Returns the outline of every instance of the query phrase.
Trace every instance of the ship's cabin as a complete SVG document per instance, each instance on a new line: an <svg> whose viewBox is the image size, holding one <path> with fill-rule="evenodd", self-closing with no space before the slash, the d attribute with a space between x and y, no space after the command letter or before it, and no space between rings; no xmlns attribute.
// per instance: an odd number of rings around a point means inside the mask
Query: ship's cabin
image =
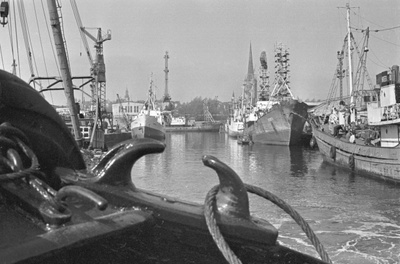
<svg viewBox="0 0 400 264"><path fill-rule="evenodd" d="M381 73L376 76L377 83L376 88L379 92L379 100L367 104L368 124L372 126L376 126L380 128L381 144L382 147L393 147L399 145L400 132L399 128L400 122L400 89L399 70L399 66L396 65L392 67L391 71L386 71Z"/></svg>

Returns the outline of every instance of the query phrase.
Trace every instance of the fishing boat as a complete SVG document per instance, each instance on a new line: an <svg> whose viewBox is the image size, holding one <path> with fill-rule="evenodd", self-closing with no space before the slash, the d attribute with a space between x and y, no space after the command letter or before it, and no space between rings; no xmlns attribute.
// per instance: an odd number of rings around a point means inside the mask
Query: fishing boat
<svg viewBox="0 0 400 264"><path fill-rule="evenodd" d="M0 258L2 263L131 263L310 263L320 264L331 262L317 237L304 219L289 205L268 191L243 183L238 175L227 165L214 156L205 155L202 159L203 164L213 170L220 183L206 194L204 205L184 201L137 188L134 183L135 177L146 177L134 173L135 162L146 154L163 152L166 143L149 138L131 139L120 143L113 147L96 163L88 167L76 142L63 121L50 104L35 90L19 78L4 71L0 71L0 145L2 153L0 161ZM302 253L281 245L278 241L279 234L277 229L267 221L250 215L247 191L269 199L291 215L306 233L322 259Z"/></svg>
<svg viewBox="0 0 400 264"><path fill-rule="evenodd" d="M266 53L262 52L260 57L261 65L260 70L261 88L260 95L255 107L247 114L245 131L250 135L251 139L254 143L277 145L298 145L303 144L303 132L308 113L308 105L300 100L295 99L291 91L288 71L289 52L281 43L275 44L275 53L276 69L272 92L269 91L268 68L266 58Z"/></svg>
<svg viewBox="0 0 400 264"><path fill-rule="evenodd" d="M349 97L342 96L342 86L331 87L331 94L333 88L340 88L341 94L335 100L330 98L323 104L311 110L311 122L313 133L313 138L316 142L320 151L328 162L350 170L377 178L396 182L400 182L400 165L399 130L400 124L398 91L400 87L399 72L399 66L393 66L390 71L385 71L376 75L376 85L373 87L366 68L366 61L368 50L368 40L370 32L369 27L364 32L364 40L362 50L358 48L350 27L350 8L347 4L347 15L348 27L343 49L337 53L339 62L335 74L337 74L341 84L346 72L343 68L343 62L346 53L351 54L352 49L358 52L358 63L352 62L355 55L347 55L348 59ZM352 65L359 65L353 80Z"/></svg>
<svg viewBox="0 0 400 264"><path fill-rule="evenodd" d="M237 138L240 133L243 133L244 125L243 119L244 115L243 108L243 100L239 100L239 102L238 103L235 99L234 93L231 102L231 107L229 112L229 116L226 123L226 127L225 131L227 132L230 137Z"/></svg>
<svg viewBox="0 0 400 264"><path fill-rule="evenodd" d="M155 103L156 99L155 94L153 90L153 81L151 77L150 82L150 87L148 93L148 97L143 108L131 124L131 128L132 138L152 138L158 140L165 140L164 116L161 110L156 107Z"/></svg>

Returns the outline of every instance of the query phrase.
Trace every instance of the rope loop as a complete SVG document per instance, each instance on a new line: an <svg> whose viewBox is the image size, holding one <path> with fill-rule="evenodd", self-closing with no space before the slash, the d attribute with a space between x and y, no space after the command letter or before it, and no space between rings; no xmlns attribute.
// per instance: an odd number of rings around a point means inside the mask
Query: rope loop
<svg viewBox="0 0 400 264"><path fill-rule="evenodd" d="M295 209L275 195L261 188L248 184L244 184L247 191L260 196L270 201L282 209L292 217L305 233L313 245L323 261L328 263L332 263L327 253L317 237L309 225ZM207 193L205 201L204 214L208 228L215 242L227 261L232 264L242 263L241 262L230 248L219 229L217 225L215 217L216 205L216 195L219 189L219 185L216 185Z"/></svg>
<svg viewBox="0 0 400 264"><path fill-rule="evenodd" d="M224 238L218 226L217 225L215 216L214 212L216 211L216 195L219 189L219 185L215 185L206 195L205 202L204 213L208 229L219 249L224 256L228 263L233 264L240 264L242 263L238 257L234 253L230 248L228 244Z"/></svg>

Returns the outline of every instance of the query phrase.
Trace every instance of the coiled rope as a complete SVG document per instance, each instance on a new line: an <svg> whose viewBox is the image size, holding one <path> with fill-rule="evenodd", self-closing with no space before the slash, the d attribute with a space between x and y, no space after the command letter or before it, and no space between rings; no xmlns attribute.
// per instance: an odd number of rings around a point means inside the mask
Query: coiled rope
<svg viewBox="0 0 400 264"><path fill-rule="evenodd" d="M227 261L231 264L239 264L243 263L239 259L230 248L219 229L217 225L214 213L216 209L216 195L219 189L219 185L215 185L207 194L205 200L204 214L206 220L207 226L212 236L214 241Z"/></svg>
<svg viewBox="0 0 400 264"><path fill-rule="evenodd" d="M295 209L275 195L261 188L248 184L244 184L247 191L251 193L256 194L270 201L282 209L291 216L302 229L310 240L323 261L328 263L332 263L327 253L317 237L309 225L300 215ZM219 189L219 185L215 185L206 195L204 213L208 228L215 242L227 261L232 264L237 264L241 262L230 248L229 246L223 237L217 225L214 213L216 210L216 195Z"/></svg>

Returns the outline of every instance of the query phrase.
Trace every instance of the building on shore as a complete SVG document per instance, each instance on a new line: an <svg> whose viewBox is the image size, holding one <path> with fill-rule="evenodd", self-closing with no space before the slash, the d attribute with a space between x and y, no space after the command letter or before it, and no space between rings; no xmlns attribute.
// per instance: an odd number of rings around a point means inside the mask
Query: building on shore
<svg viewBox="0 0 400 264"><path fill-rule="evenodd" d="M113 124L121 128L126 126L126 125L131 123L137 116L140 111L144 106L144 103L133 102L131 101L126 101L128 102L124 102L112 104Z"/></svg>

